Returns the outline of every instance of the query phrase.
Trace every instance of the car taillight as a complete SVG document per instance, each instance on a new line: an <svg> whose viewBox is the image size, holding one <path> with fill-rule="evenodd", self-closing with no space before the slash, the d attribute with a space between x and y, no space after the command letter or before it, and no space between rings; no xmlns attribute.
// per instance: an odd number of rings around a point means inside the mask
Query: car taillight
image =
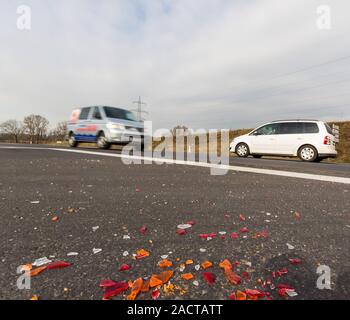
<svg viewBox="0 0 350 320"><path fill-rule="evenodd" d="M331 140L329 136L325 136L324 141L324 145L331 145Z"/></svg>

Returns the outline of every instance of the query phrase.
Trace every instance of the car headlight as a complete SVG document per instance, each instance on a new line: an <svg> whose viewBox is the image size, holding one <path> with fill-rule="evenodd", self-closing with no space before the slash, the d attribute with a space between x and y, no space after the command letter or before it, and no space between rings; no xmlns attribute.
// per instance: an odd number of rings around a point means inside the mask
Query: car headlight
<svg viewBox="0 0 350 320"><path fill-rule="evenodd" d="M115 124L109 123L108 125L107 123L107 128L110 129L125 130L125 126L120 124Z"/></svg>

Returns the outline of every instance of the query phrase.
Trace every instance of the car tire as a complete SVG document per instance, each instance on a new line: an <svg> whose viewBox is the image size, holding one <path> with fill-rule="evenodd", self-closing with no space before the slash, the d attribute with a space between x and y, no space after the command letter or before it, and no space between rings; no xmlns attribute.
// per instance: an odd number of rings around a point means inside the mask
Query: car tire
<svg viewBox="0 0 350 320"><path fill-rule="evenodd" d="M316 148L311 145L305 145L301 147L300 148L298 152L298 156L302 161L307 162L315 162L318 157L318 153L316 149Z"/></svg>
<svg viewBox="0 0 350 320"><path fill-rule="evenodd" d="M263 157L260 155L253 155L253 157L259 159Z"/></svg>
<svg viewBox="0 0 350 320"><path fill-rule="evenodd" d="M240 157L244 158L248 157L249 153L250 153L248 145L245 143L239 143L236 147L235 152L239 158Z"/></svg>
<svg viewBox="0 0 350 320"><path fill-rule="evenodd" d="M74 133L70 133L68 140L68 143L71 148L74 148L78 146L78 142L75 140L75 136Z"/></svg>
<svg viewBox="0 0 350 320"><path fill-rule="evenodd" d="M106 138L104 133L102 132L98 135L97 140L97 145L99 149L108 149L110 148L110 144L107 140L107 138Z"/></svg>

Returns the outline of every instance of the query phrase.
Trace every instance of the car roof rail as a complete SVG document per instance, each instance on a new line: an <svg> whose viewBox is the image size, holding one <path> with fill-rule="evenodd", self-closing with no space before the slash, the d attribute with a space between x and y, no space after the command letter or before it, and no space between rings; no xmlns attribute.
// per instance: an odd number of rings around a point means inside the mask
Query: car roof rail
<svg viewBox="0 0 350 320"><path fill-rule="evenodd" d="M313 121L318 122L321 120L309 119L286 119L282 120L275 120L270 122L281 122L296 121Z"/></svg>

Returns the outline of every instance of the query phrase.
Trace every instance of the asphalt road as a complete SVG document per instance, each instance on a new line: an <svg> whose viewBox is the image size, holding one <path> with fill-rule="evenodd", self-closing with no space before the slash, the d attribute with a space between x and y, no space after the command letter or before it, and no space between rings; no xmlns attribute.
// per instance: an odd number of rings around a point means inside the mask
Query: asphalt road
<svg viewBox="0 0 350 320"><path fill-rule="evenodd" d="M2 250L0 270L0 299L27 299L36 294L43 299L101 299L103 294L99 284L104 279L126 281L162 272L157 264L165 254L173 263L174 276L171 281L182 288L166 294L162 287L159 299L227 299L233 291L258 288L270 292L273 299L281 299L275 289L260 287L259 280L271 279L274 284L284 283L294 287L299 296L289 299L349 299L350 295L350 185L259 174L229 171L226 175L212 176L207 168L178 165L126 165L118 158L43 150L14 150L0 149L0 208L2 227L0 238ZM349 165L305 164L297 161L242 159L232 159L234 164L288 169L303 172L330 174L349 177ZM67 261L73 264L65 269L48 270L32 278L30 290L18 290L16 267L45 256ZM241 263L234 268L239 276L248 271L249 279L236 286L230 284L218 264L225 259ZM316 288L317 275L316 270L319 265L329 266L331 271L331 290L320 290ZM211 286L204 281L201 269L197 271L194 266L207 260L215 265L208 269L217 278ZM177 225L191 220L195 223L184 236L176 234ZM151 256L138 260L133 259L131 255L140 249L148 250ZM273 278L271 272L288 268L288 274ZM182 280L180 274L192 272L195 278L190 281ZM205 233L217 233L216 237L209 241L198 236ZM178 265L189 259L194 261L181 272ZM268 231L268 238L254 238L257 232ZM131 265L131 270L121 272L117 270L124 263ZM292 265L288 258L301 258L301 265ZM141 293L137 299L150 299L150 293ZM143 225L148 227L144 235L138 231ZM238 232L238 239L229 238L232 232ZM242 234L239 230L245 226L250 231ZM103 249L100 253L93 254L93 248ZM71 252L77 252L78 256L66 256ZM246 221L241 221L239 214L245 215ZM223 239L218 232L227 232ZM114 299L126 299L124 294ZM51 221L54 216L58 217L58 221ZM300 213L300 219L296 217L295 212ZM288 249L287 243L295 248ZM129 256L122 256L128 250ZM126 234L131 239L123 239Z"/></svg>

